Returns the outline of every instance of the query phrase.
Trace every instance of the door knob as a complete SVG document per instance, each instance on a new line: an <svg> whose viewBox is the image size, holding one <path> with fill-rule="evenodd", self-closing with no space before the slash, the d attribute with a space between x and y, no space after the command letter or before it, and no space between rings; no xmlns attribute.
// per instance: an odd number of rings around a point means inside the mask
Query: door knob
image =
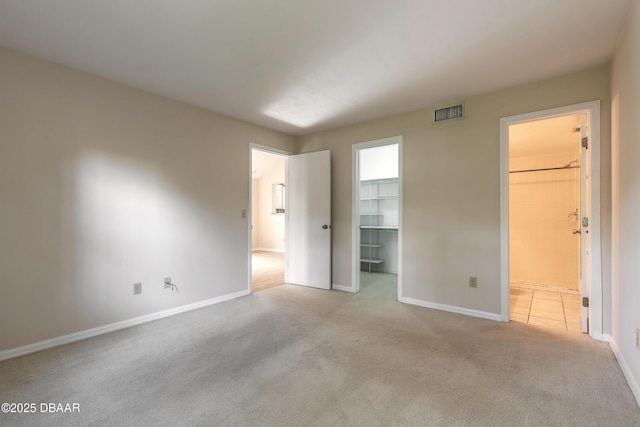
<svg viewBox="0 0 640 427"><path fill-rule="evenodd" d="M575 229L573 229L572 234L581 234L581 230Z"/></svg>
<svg viewBox="0 0 640 427"><path fill-rule="evenodd" d="M326 224L322 226L322 229L327 229L330 227Z"/></svg>

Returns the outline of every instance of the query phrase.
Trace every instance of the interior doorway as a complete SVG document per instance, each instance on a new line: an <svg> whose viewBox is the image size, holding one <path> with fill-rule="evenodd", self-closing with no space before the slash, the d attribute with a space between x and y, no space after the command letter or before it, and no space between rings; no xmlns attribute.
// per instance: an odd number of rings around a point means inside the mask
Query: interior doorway
<svg viewBox="0 0 640 427"><path fill-rule="evenodd" d="M390 297L397 300L401 294L401 212L402 204L401 161L401 137L394 137L354 145L354 225L353 244L355 249L353 279L355 292L366 290Z"/></svg>
<svg viewBox="0 0 640 427"><path fill-rule="evenodd" d="M285 183L287 159L286 155L257 148L251 148L251 263L251 289L253 293L285 284L285 259L286 237L285 217L286 209L286 187Z"/></svg>
<svg viewBox="0 0 640 427"><path fill-rule="evenodd" d="M596 339L602 339L602 292L600 231L599 100L581 104L509 117L501 119L501 249L502 317L504 321L512 320L535 325L548 329L588 333Z"/></svg>
<svg viewBox="0 0 640 427"><path fill-rule="evenodd" d="M581 135L588 130L582 128L581 114L570 114L511 125L509 131L509 252L510 319L513 321L572 332L582 332L581 283L580 279L581 213L581 168L586 167L581 161Z"/></svg>

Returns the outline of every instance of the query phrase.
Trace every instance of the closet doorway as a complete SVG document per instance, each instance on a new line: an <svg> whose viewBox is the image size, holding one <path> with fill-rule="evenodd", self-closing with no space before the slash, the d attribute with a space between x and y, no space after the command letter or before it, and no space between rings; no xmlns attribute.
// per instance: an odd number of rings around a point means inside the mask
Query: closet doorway
<svg viewBox="0 0 640 427"><path fill-rule="evenodd" d="M285 226L286 198L285 186L286 166L287 156L269 151L251 148L251 263L251 292L256 292L275 287L285 283L285 249L286 245Z"/></svg>
<svg viewBox="0 0 640 427"><path fill-rule="evenodd" d="M401 161L401 137L394 137L354 145L353 150L354 159L353 240L354 249L352 278L356 292L366 291L379 296L397 300L401 293L401 212L402 204Z"/></svg>

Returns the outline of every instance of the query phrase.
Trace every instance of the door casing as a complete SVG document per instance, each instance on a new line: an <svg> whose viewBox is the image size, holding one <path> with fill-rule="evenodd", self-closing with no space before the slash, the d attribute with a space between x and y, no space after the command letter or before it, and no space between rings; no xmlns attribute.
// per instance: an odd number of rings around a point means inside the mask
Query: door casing
<svg viewBox="0 0 640 427"><path fill-rule="evenodd" d="M403 139L402 135L359 143L352 144L352 256L352 278L350 287L341 287L338 289L350 292L359 292L360 288L360 213L359 194L360 190L359 179L360 174L358 157L360 150L394 144L398 144L398 236L398 277L397 290L398 300L402 300L402 279L403 275L402 260L402 241L403 184L402 159L403 146L402 145Z"/></svg>
<svg viewBox="0 0 640 427"><path fill-rule="evenodd" d="M510 311L509 302L509 152L508 129L510 125L573 114L588 114L589 144L589 159L588 166L589 182L588 195L590 206L589 229L589 255L588 272L589 290L588 294L590 326L589 334L593 339L607 341L610 336L603 331L603 293L601 261L602 257L601 239L600 174L600 100L588 102L501 118L500 123L500 203L501 279L501 321L509 322Z"/></svg>
<svg viewBox="0 0 640 427"><path fill-rule="evenodd" d="M287 157L293 154L292 153L285 151L262 145L251 142L249 142L249 166L248 170L249 174L248 191L249 196L247 213L248 233L248 292L252 294L252 215L253 211L252 200L252 171L253 167L252 162L252 156L253 150L257 150L285 157L285 190L287 187L286 183L287 171ZM288 254L287 247L287 241L288 237L285 230L285 284L288 280L288 274L286 266L288 262L287 258Z"/></svg>

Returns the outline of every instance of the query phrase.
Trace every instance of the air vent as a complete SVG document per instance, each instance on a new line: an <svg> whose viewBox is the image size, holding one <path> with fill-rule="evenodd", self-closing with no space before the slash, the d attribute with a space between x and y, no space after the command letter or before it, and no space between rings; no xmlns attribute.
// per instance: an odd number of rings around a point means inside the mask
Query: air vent
<svg viewBox="0 0 640 427"><path fill-rule="evenodd" d="M464 103L438 108L434 110L433 115L433 124L440 123L455 120L459 120L464 118Z"/></svg>

